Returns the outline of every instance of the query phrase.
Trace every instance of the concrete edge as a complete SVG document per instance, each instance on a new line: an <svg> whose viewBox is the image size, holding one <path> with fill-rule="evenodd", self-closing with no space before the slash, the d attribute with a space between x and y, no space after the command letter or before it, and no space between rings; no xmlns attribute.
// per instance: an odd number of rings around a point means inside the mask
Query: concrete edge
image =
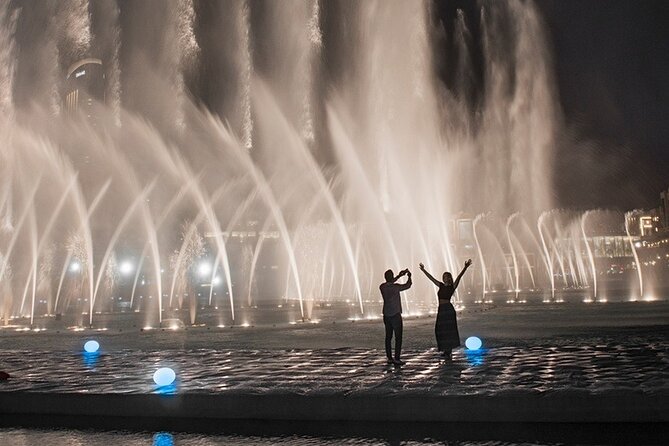
<svg viewBox="0 0 669 446"><path fill-rule="evenodd" d="M189 393L170 395L144 394L100 394L19 392L0 392L0 416L113 417L224 420L306 421L339 422L506 423L669 423L669 399L662 395L620 392L608 394L570 393L530 393L503 395L465 395L447 396L404 394L386 395L357 395L237 394L205 394Z"/></svg>

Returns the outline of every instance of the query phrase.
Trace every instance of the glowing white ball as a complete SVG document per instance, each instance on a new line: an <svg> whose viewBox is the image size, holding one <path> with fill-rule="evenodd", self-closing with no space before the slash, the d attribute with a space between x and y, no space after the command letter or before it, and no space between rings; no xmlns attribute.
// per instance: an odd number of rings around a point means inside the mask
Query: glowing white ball
<svg viewBox="0 0 669 446"><path fill-rule="evenodd" d="M481 339L475 336L472 336L467 338L465 342L465 346L470 350L477 350L481 348L482 347L482 343Z"/></svg>
<svg viewBox="0 0 669 446"><path fill-rule="evenodd" d="M167 386L171 385L176 379L176 374L171 368L165 367L157 370L153 375L153 379L156 385L160 387Z"/></svg>
<svg viewBox="0 0 669 446"><path fill-rule="evenodd" d="M84 350L88 353L94 353L98 352L100 346L98 342L94 340L88 340L84 345Z"/></svg>

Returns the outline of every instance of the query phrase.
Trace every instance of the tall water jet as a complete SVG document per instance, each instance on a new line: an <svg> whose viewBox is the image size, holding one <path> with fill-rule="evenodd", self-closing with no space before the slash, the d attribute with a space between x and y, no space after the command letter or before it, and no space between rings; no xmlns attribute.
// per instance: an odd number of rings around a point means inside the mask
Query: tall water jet
<svg viewBox="0 0 669 446"><path fill-rule="evenodd" d="M546 211L539 216L537 223L537 227L540 237L543 249L543 253L548 270L551 288L551 298L554 299L555 297L555 279L553 269L553 263L550 255L548 249L543 232L544 220L547 214Z"/></svg>
<svg viewBox="0 0 669 446"><path fill-rule="evenodd" d="M629 228L629 217L632 213L626 213L624 216L625 223L624 223L626 235L630 245L633 255L636 267L639 285L639 298L644 298L644 287L641 266L635 244L632 239Z"/></svg>
<svg viewBox="0 0 669 446"><path fill-rule="evenodd" d="M314 142L313 103L314 77L317 72L317 65L321 44L321 38L319 28L319 8L317 0L305 0L291 3L289 8L280 2L266 2L253 4L251 11L253 20L256 24L257 28L253 34L254 46L253 58L255 71L273 91L275 100L282 111L284 117L292 127L297 129L303 141L311 147Z"/></svg>
<svg viewBox="0 0 669 446"><path fill-rule="evenodd" d="M124 37L133 42L127 49L123 47L125 62L122 73L122 101L125 107L138 112L160 129L162 135L172 139L184 130L185 122L184 108L187 102L187 79L190 71L195 69L199 48L193 30L194 12L192 0L180 0L168 3L154 0L146 0L141 2L124 3L120 11Z"/></svg>
<svg viewBox="0 0 669 446"><path fill-rule="evenodd" d="M380 228L386 243L390 248L390 253L394 264L397 268L401 268L398 252L387 220L384 212L379 203L373 195L373 189L366 174L363 169L360 161L357 157L352 143L348 138L340 120L333 110L328 110L329 122L334 145L338 150L338 154L342 163L348 171L345 179L356 187L363 191L365 196L371 199L373 216L376 220L377 224ZM405 296L405 305L408 312L409 306Z"/></svg>
<svg viewBox="0 0 669 446"><path fill-rule="evenodd" d="M484 214L478 214L473 221L473 233L480 264L481 265L482 287L482 296L479 302L484 304L486 301L486 293L487 271L485 262L478 236L476 229L477 225L481 220L484 216Z"/></svg>
<svg viewBox="0 0 669 446"><path fill-rule="evenodd" d="M183 131L185 126L184 104L187 95L186 80L187 75L191 70L195 70L199 51L199 47L194 32L194 21L195 13L193 4L193 0L177 0L177 6L175 10L177 25L177 34L178 59L175 65L178 67L175 76L175 85L179 94L177 106L176 123L177 127Z"/></svg>
<svg viewBox="0 0 669 446"><path fill-rule="evenodd" d="M53 227L56 222L59 215L69 196L72 189L76 186L78 177L77 175L73 175L69 183L66 187L54 209L43 231L42 236L35 248L34 255L35 268L33 275L34 283L37 284L37 272L36 263L39 256L44 248L45 244L49 239L50 234ZM36 290L34 286L33 290L31 310L31 325L33 325L34 310L35 294ZM51 278L45 278L48 280Z"/></svg>
<svg viewBox="0 0 669 446"><path fill-rule="evenodd" d="M91 311L92 312L97 297L101 282L105 272L105 268L110 257L112 255L118 239L138 207L142 205L155 185L155 179L142 191L137 196L132 202L118 223L107 244L107 247L103 255L102 259L95 282L94 290L90 305ZM91 326L92 324L92 314L91 316Z"/></svg>
<svg viewBox="0 0 669 446"><path fill-rule="evenodd" d="M590 211L585 211L580 219L580 226L582 235L586 248L587 253L591 268L592 279L593 283L593 300L597 302L597 274L595 262L592 250L591 250L586 233L585 227L586 221Z"/></svg>
<svg viewBox="0 0 669 446"><path fill-rule="evenodd" d="M282 236L282 240L288 256L290 265L296 285L301 314L304 319L304 312L302 290L297 266L288 229L280 208L277 204L277 201L265 177L253 163L246 151L241 151L238 143L220 123L213 122L218 132L221 142L228 150L232 151L235 157L250 175L258 190L259 195L261 196L269 208ZM231 301L232 303L232 293L230 290Z"/></svg>
<svg viewBox="0 0 669 446"><path fill-rule="evenodd" d="M515 217L519 214L515 213L508 217L506 224L506 229L507 241L511 254L514 268L515 284L514 290L515 296L514 300L518 300L518 295L520 291L519 278L519 269L515 251L511 238L510 229L510 225Z"/></svg>
<svg viewBox="0 0 669 446"><path fill-rule="evenodd" d="M266 117L265 113L271 113L273 118L264 120L278 124L279 128L271 132L272 141L285 143L297 157L296 161L304 165L308 178L314 182L316 188L314 194L316 199L322 199L325 203L340 237L353 278L356 296L358 300L361 313L364 313L358 268L344 219L332 193L331 186L325 178L323 173L307 146L307 142L296 137L296 132L292 130L288 123L275 105L266 88L259 85L256 89L260 104L267 110L259 111L259 116Z"/></svg>
<svg viewBox="0 0 669 446"><path fill-rule="evenodd" d="M254 69L253 64L253 34L251 28L251 5L249 0L224 2L194 2L197 19L196 35L200 48L201 59L207 62L200 65L200 74L203 78L221 80L220 82L206 82L199 86L202 101L215 114L219 116L239 138L246 149L250 150L253 145L253 117L251 91L251 81Z"/></svg>
<svg viewBox="0 0 669 446"><path fill-rule="evenodd" d="M556 235L555 237L549 237L550 243L556 258L557 258L559 267L562 274L563 282L565 289L568 285L567 276L564 263L564 257L562 251L554 239L562 240L563 238L560 228L557 223L557 220L554 216L553 221L554 231Z"/></svg>
<svg viewBox="0 0 669 446"><path fill-rule="evenodd" d="M533 4L514 0L509 2L485 2L481 12L485 76L485 87L484 108L482 112L483 127L480 133L483 147L480 159L486 179L482 198L487 209L503 211L507 209L536 212L551 206L551 168L556 118L554 90L549 68L551 64L544 42L543 32L536 8ZM516 31L511 35L504 31L509 24ZM509 170L514 172L513 178L506 182ZM527 183L534 186L528 189Z"/></svg>
<svg viewBox="0 0 669 446"><path fill-rule="evenodd" d="M38 107L52 114L57 114L61 107L61 101L59 89L61 76L59 68L58 32L56 8L55 2L43 2L42 7L24 8L20 10L16 28L31 28L31 34L16 32L16 43L19 49L16 66L16 75L14 79L14 98L15 108L23 110Z"/></svg>
<svg viewBox="0 0 669 446"><path fill-rule="evenodd" d="M62 66L66 67L70 65L74 62L86 56L89 51L91 42L90 19L87 0L63 0L58 2L57 6L56 17L58 21L58 48Z"/></svg>
<svg viewBox="0 0 669 446"><path fill-rule="evenodd" d="M121 116L121 88L120 49L121 41L119 20L120 16L120 10L116 0L97 0L88 4L91 12L91 24L93 53L102 60L106 83L105 84L104 102L110 107L115 124L119 127Z"/></svg>
<svg viewBox="0 0 669 446"><path fill-rule="evenodd" d="M5 119L12 116L14 111L13 93L16 64L15 41L14 37L19 11L12 8L11 2L4 2L0 7L0 111Z"/></svg>
<svg viewBox="0 0 669 446"><path fill-rule="evenodd" d="M84 220L80 217L77 223L77 227L75 231L75 234L85 230L92 215L95 211L97 207L101 202L109 188L111 184L111 179L108 179L102 186L96 196L95 196L87 210L87 214ZM61 273L57 289L54 305L54 311L57 310L65 275L71 267L71 263L70 262L74 253L72 249L68 249L67 252ZM77 267L75 268L77 271L81 268L81 264L77 263ZM82 259L77 259L79 263Z"/></svg>

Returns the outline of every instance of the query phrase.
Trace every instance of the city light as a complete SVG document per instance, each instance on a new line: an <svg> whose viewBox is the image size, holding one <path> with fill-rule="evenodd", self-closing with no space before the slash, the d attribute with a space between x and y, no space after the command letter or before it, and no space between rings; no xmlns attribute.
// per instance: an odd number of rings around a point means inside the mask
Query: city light
<svg viewBox="0 0 669 446"><path fill-rule="evenodd" d="M134 265L129 261L123 261L119 266L119 270L123 275L127 275L132 273L134 269Z"/></svg>
<svg viewBox="0 0 669 446"><path fill-rule="evenodd" d="M198 268L198 272L200 276L205 276L211 274L212 268L211 264L207 262L203 262L199 264Z"/></svg>
<svg viewBox="0 0 669 446"><path fill-rule="evenodd" d="M70 272L79 272L81 269L81 263L77 261L73 261L72 263L71 261L69 268Z"/></svg>

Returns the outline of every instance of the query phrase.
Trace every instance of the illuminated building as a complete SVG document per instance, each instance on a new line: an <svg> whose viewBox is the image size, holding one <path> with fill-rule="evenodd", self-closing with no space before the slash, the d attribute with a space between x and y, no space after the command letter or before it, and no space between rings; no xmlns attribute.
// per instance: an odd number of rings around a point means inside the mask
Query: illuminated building
<svg viewBox="0 0 669 446"><path fill-rule="evenodd" d="M69 113L81 113L91 119L95 119L94 106L96 102L105 102L105 76L101 59L91 58L86 58L72 64L67 71L64 95L64 109Z"/></svg>
<svg viewBox="0 0 669 446"><path fill-rule="evenodd" d="M626 214L627 224L631 235L634 236L647 237L659 231L661 227L661 224L658 209L652 209L648 211L640 210L631 211Z"/></svg>
<svg viewBox="0 0 669 446"><path fill-rule="evenodd" d="M660 205L659 210L660 218L660 222L662 226L665 230L669 229L669 189L661 192L660 195Z"/></svg>

